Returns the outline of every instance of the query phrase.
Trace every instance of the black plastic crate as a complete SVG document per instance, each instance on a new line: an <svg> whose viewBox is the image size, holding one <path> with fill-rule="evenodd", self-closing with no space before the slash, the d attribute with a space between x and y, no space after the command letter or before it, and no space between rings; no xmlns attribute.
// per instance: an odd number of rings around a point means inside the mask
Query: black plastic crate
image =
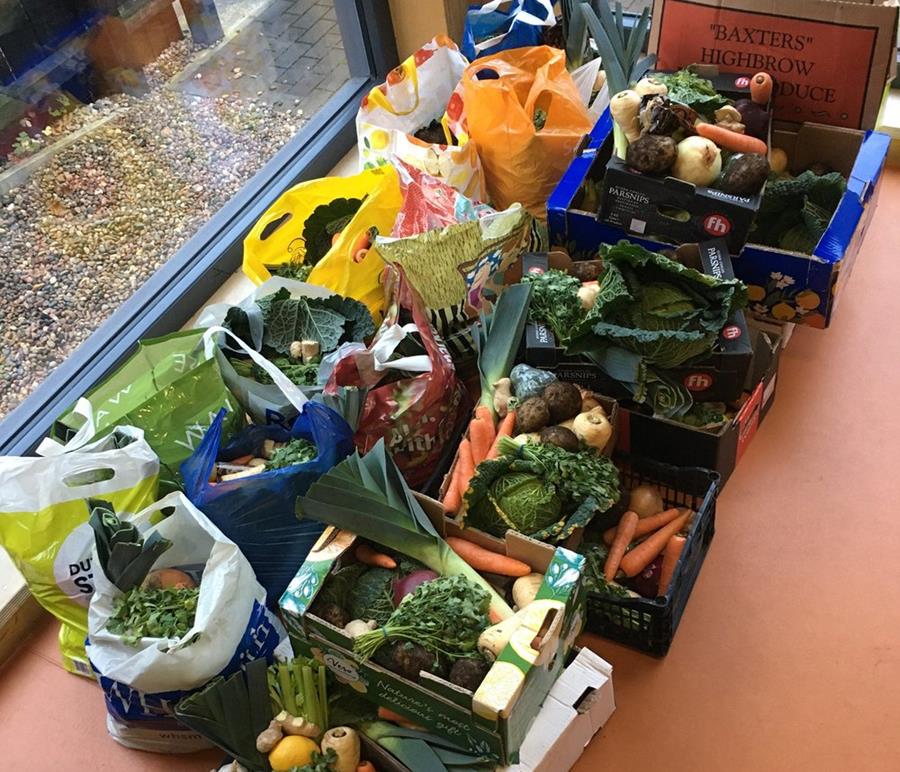
<svg viewBox="0 0 900 772"><path fill-rule="evenodd" d="M648 599L642 598L620 599L597 593L588 593L586 630L604 637L658 656L664 656L668 651L715 532L716 501L719 490L719 474L706 469L677 467L646 460L632 459L620 468L623 490L629 490L642 482L658 486L667 507L688 507L696 511L686 544L675 570L666 598Z"/></svg>

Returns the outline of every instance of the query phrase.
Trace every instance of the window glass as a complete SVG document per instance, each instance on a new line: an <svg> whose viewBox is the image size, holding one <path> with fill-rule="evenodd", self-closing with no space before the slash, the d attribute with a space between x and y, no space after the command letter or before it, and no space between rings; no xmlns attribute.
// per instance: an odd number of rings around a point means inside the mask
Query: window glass
<svg viewBox="0 0 900 772"><path fill-rule="evenodd" d="M0 17L0 341L0 417L5 416L219 210L309 120L350 77L333 0L45 0L4 0Z"/></svg>

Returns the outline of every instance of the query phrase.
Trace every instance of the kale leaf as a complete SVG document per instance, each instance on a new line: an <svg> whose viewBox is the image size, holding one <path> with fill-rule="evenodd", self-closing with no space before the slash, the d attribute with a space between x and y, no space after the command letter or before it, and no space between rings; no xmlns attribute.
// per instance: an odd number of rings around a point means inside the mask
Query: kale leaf
<svg viewBox="0 0 900 772"><path fill-rule="evenodd" d="M705 117L712 118L716 110L728 104L728 100L717 92L710 81L699 76L687 69L683 69L674 73L656 75L668 88L667 97L672 101L687 105Z"/></svg>

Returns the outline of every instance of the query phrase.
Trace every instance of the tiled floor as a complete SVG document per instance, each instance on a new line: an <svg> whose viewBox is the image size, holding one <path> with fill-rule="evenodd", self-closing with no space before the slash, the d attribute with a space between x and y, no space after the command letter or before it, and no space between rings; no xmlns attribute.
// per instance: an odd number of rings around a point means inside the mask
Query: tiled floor
<svg viewBox="0 0 900 772"><path fill-rule="evenodd" d="M831 330L798 329L783 355L776 403L719 500L716 536L669 655L660 661L587 635L581 640L614 664L617 713L588 747L575 772L665 770L669 772L896 772L900 767L900 747L895 739L900 720L900 656L895 642L900 638L900 587L892 545L900 543L900 480L894 471L900 461L900 420L891 408L900 389L900 340L888 326L900 270L893 245L900 239L900 170L887 171L878 211ZM47 624L0 674L0 748L5 769L51 772L207 772L218 755L170 758L123 750L106 736L101 695L89 682L64 672L57 664L53 624Z"/></svg>

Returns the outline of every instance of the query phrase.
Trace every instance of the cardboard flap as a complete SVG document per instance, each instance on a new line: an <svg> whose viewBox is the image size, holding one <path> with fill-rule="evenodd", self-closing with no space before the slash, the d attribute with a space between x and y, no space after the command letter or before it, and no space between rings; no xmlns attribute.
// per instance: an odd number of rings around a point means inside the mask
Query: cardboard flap
<svg viewBox="0 0 900 772"><path fill-rule="evenodd" d="M848 189L854 192L864 204L867 203L884 167L891 142L890 136L881 132L868 132L863 142L849 176Z"/></svg>
<svg viewBox="0 0 900 772"><path fill-rule="evenodd" d="M649 51L658 55L658 69L675 69L695 63L711 64L737 75L750 76L764 69L776 79L775 117L796 123L810 121L851 128L872 128L875 124L886 86L896 72L896 38L898 10L895 4L882 4L877 0L840 1L836 0L658 0L654 4Z"/></svg>

